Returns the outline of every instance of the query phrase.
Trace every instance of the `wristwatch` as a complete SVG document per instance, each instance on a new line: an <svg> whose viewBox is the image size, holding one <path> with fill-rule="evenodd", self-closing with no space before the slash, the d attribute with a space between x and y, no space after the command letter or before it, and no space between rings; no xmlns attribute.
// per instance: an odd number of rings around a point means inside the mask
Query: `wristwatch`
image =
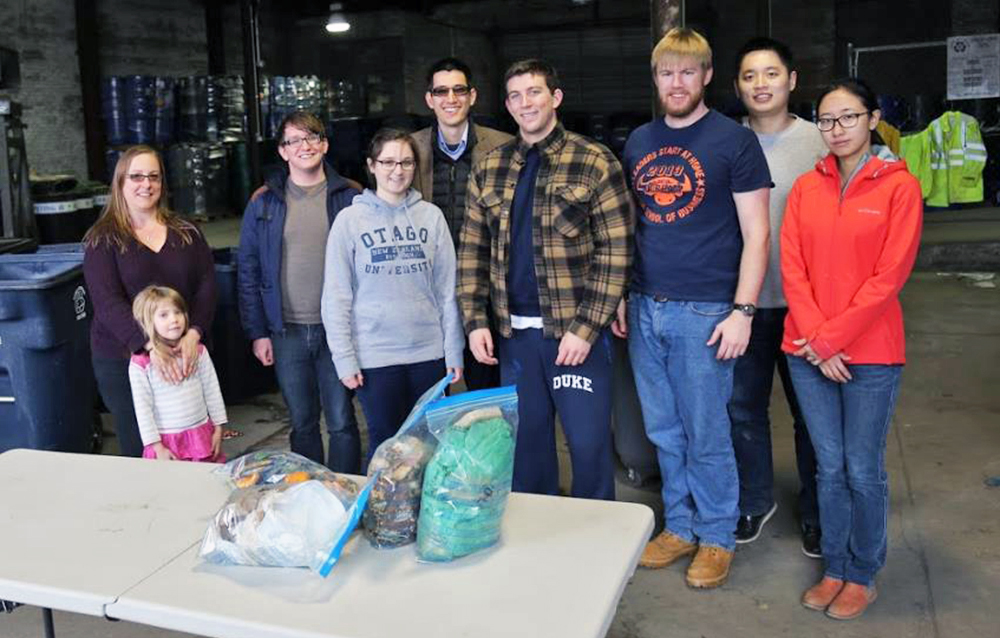
<svg viewBox="0 0 1000 638"><path fill-rule="evenodd" d="M744 316L751 317L756 313L756 306L753 304L745 304L733 303L733 310L741 312Z"/></svg>

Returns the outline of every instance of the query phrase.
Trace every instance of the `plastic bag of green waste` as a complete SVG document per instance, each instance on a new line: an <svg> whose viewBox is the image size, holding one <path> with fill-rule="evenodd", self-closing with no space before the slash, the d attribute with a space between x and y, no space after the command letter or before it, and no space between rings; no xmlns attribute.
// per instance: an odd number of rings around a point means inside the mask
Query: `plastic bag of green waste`
<svg viewBox="0 0 1000 638"><path fill-rule="evenodd" d="M428 410L427 420L430 430L439 440L438 447L425 472L421 505L417 529L418 560L432 562L450 561L494 545L499 539L502 518L511 486L518 417L517 388L509 387L465 393L439 400Z"/></svg>

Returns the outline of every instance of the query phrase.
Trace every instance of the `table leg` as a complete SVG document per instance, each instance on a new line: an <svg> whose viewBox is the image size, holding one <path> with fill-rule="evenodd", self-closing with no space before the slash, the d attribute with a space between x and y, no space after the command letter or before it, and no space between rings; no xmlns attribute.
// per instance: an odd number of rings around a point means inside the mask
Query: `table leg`
<svg viewBox="0 0 1000 638"><path fill-rule="evenodd" d="M45 638L55 638L53 618L52 610L49 608L43 608L42 611L43 615L44 631Z"/></svg>

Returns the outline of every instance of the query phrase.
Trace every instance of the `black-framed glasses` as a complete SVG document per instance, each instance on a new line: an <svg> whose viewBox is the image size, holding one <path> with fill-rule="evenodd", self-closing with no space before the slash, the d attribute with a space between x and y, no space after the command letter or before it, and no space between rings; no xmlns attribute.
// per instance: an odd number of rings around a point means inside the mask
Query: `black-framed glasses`
<svg viewBox="0 0 1000 638"><path fill-rule="evenodd" d="M444 86L431 87L430 92L432 96L440 98L446 97L453 92L456 97L463 97L469 95L472 89L469 85L455 85L450 87Z"/></svg>
<svg viewBox="0 0 1000 638"><path fill-rule="evenodd" d="M858 123L860 116L870 114L869 110L856 113L846 113L836 118L822 117L818 118L816 123L819 130L825 132L832 131L836 123L840 124L842 128L846 129L855 127Z"/></svg>
<svg viewBox="0 0 1000 638"><path fill-rule="evenodd" d="M414 169L416 165L415 160L407 158L401 161L376 159L375 162L379 164L382 168L391 172L397 167L401 167L405 171L409 171Z"/></svg>
<svg viewBox="0 0 1000 638"><path fill-rule="evenodd" d="M126 175L129 181L136 184L140 184L145 180L149 180L151 184L156 184L160 183L162 176L158 173L152 173L146 174L136 172L138 173L130 173Z"/></svg>
<svg viewBox="0 0 1000 638"><path fill-rule="evenodd" d="M315 145L325 138L325 136L316 133L312 133L303 137L298 137L286 139L281 142L282 147L298 148L303 142L307 142L311 145Z"/></svg>

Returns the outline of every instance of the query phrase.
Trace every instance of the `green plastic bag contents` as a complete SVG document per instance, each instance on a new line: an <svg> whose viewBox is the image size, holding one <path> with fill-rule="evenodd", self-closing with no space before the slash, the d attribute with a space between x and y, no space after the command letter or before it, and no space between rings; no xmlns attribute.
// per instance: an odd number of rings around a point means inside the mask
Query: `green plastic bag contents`
<svg viewBox="0 0 1000 638"><path fill-rule="evenodd" d="M368 468L369 482L373 485L367 508L363 517L364 532L370 543L377 548L393 548L415 542L424 471L439 441L428 430L426 418L427 407L442 397L451 379L450 373L425 392L417 402L395 436L385 441L376 449Z"/></svg>
<svg viewBox="0 0 1000 638"><path fill-rule="evenodd" d="M418 560L432 562L449 561L492 546L499 540L501 521L511 487L518 415L518 402L515 386L466 393L437 401L427 412L429 429L439 440L439 444L425 472L417 535Z"/></svg>

